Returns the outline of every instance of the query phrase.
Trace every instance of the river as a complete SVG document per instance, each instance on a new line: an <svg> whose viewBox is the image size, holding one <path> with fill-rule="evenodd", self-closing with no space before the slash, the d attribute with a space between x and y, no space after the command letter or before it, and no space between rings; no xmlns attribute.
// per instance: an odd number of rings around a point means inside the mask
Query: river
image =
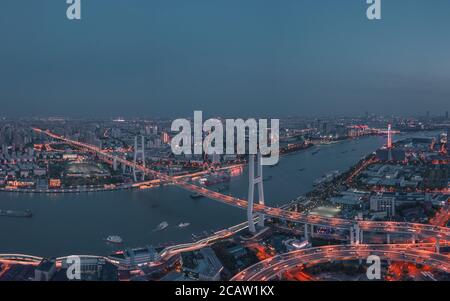
<svg viewBox="0 0 450 301"><path fill-rule="evenodd" d="M245 212L241 210L205 198L192 200L189 193L172 185L149 190L131 190L107 192L72 194L36 194L0 193L0 209L31 209L34 214L32 218L18 218L0 217L0 253L21 253L49 257L74 254L107 255L119 248L136 247L166 243L191 242L191 233L199 233L206 230L225 228L245 220ZM311 190L313 181L330 170L345 170L358 161L365 155L374 151L385 143L385 137L368 137L315 147L285 156L280 161L279 165L272 167L264 167L264 176L272 178L264 183L266 201L268 205L282 204ZM231 180L229 192L233 195L246 198L248 186L247 170ZM109 245L102 240L109 235L120 235L124 240L124 244L120 246ZM161 221L166 221L170 224L164 231L153 231ZM183 222L189 222L190 226L180 229L176 226ZM415 134L412 136L421 136L424 134Z"/></svg>

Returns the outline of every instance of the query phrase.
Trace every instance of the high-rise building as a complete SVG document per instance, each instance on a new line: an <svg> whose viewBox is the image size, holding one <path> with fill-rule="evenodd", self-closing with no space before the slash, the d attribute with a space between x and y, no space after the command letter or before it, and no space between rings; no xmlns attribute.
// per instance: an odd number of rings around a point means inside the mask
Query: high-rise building
<svg viewBox="0 0 450 301"><path fill-rule="evenodd" d="M384 162L389 161L398 162L402 162L406 160L406 153L404 149L398 148L389 149L387 148L383 148L376 151L376 155L377 159Z"/></svg>
<svg viewBox="0 0 450 301"><path fill-rule="evenodd" d="M168 133L164 132L162 134L162 140L164 144L169 144L170 142L170 137Z"/></svg>
<svg viewBox="0 0 450 301"><path fill-rule="evenodd" d="M374 196L370 198L370 210L373 211L385 211L388 217L389 216L394 216L395 214L395 198L393 197Z"/></svg>

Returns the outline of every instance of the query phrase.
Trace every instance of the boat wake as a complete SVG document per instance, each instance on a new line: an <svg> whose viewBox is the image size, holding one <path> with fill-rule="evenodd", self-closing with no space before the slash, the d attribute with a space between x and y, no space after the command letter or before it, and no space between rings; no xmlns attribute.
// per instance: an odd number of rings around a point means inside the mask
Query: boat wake
<svg viewBox="0 0 450 301"><path fill-rule="evenodd" d="M166 229L169 225L166 221L161 222L153 231L155 231L153 232L160 231Z"/></svg>
<svg viewBox="0 0 450 301"><path fill-rule="evenodd" d="M180 229L188 227L190 224L191 223L181 223L178 225L178 229L179 227Z"/></svg>

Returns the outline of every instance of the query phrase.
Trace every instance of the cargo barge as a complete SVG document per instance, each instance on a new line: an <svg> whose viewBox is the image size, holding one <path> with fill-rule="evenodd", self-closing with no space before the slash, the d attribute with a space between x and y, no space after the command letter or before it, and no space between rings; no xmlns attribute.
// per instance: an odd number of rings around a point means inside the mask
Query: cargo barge
<svg viewBox="0 0 450 301"><path fill-rule="evenodd" d="M31 210L19 210L21 211L15 210L4 210L0 209L0 216L11 217L21 217L28 218L32 217L33 214L32 214Z"/></svg>

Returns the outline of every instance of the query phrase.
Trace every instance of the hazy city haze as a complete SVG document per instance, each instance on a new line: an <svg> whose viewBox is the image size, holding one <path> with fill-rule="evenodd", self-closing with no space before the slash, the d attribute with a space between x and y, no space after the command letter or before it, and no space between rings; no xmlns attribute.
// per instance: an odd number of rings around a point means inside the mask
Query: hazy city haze
<svg viewBox="0 0 450 301"><path fill-rule="evenodd" d="M213 114L238 115L261 114L353 114L367 111L389 113L420 113L428 110L436 114L447 110L450 97L450 42L448 37L450 2L446 0L434 0L432 5L426 0L383 1L381 21L368 21L365 13L367 5L365 0L316 1L282 0L222 0L82 1L82 21L67 21L65 1L42 0L38 1L2 0L0 4L0 116L60 115L81 117L110 116L168 116L191 115L194 108Z"/></svg>

